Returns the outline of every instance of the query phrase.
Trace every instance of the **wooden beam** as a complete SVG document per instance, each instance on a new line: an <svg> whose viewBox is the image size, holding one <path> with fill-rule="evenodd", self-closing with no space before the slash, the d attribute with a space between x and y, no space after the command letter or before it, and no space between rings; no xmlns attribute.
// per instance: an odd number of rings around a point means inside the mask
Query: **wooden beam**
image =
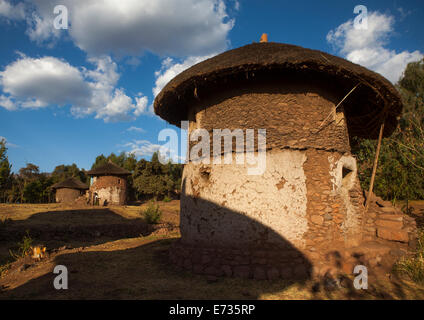
<svg viewBox="0 0 424 320"><path fill-rule="evenodd" d="M380 127L380 128L376 153L373 166L372 174L369 188L368 195L366 201L365 212L367 212L369 205L370 202L372 198L373 193L373 189L376 172L378 161L381 145L382 137L384 129L384 125L385 121L383 121Z"/></svg>

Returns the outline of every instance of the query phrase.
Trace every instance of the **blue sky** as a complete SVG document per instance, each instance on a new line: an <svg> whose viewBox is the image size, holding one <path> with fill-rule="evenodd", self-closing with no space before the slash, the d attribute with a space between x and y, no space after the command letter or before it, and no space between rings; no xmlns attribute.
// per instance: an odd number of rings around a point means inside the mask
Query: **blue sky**
<svg viewBox="0 0 424 320"><path fill-rule="evenodd" d="M158 142L158 133L165 128L175 128L153 114L151 106L155 96L172 77L193 64L215 54L259 40L262 33L267 33L270 41L289 43L320 50L349 59L382 74L392 82L396 81L408 62L419 60L424 52L424 3L420 1L325 1L161 0L93 0L89 2L81 0L30 0L22 1L0 0L0 137L7 139L9 159L15 172L30 162L39 166L42 171L51 172L56 165L76 163L80 168L89 169L97 155L122 152L135 152L137 157L149 158L162 142ZM69 29L54 29L54 6L64 4L68 10ZM366 5L368 15L367 30L356 30L352 24L356 16L353 11L356 5Z"/></svg>

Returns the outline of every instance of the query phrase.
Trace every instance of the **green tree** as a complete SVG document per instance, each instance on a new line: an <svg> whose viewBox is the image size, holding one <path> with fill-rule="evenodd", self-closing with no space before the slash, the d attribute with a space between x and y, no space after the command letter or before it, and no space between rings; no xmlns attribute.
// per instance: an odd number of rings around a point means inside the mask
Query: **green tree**
<svg viewBox="0 0 424 320"><path fill-rule="evenodd" d="M68 178L74 177L80 180L81 182L86 183L88 179L86 174L85 171L79 169L75 163L71 165L63 165L56 166L51 176L52 176L54 183L62 181Z"/></svg>
<svg viewBox="0 0 424 320"><path fill-rule="evenodd" d="M7 191L10 187L11 183L11 166L8 160L6 143L5 139L1 139L0 142L0 201L6 202Z"/></svg>
<svg viewBox="0 0 424 320"><path fill-rule="evenodd" d="M21 203L25 202L32 203L39 203L50 202L52 198L52 191L50 187L54 182L54 178L50 174L44 173L40 173L39 167L32 163L28 163L27 165L19 170L19 175L14 178L14 185L12 188L12 196L16 197L16 192L19 194L18 199L14 200Z"/></svg>
<svg viewBox="0 0 424 320"><path fill-rule="evenodd" d="M182 169L182 165L169 163L165 165L160 163L158 153L154 153L152 156L151 161L147 161L142 158L137 164L133 174L134 187L140 198L146 198L150 197L159 198L166 196L170 197L174 192L180 188Z"/></svg>
<svg viewBox="0 0 424 320"><path fill-rule="evenodd" d="M91 168L92 169L94 169L103 165L107 163L108 160L107 159L102 153L101 155L97 156L94 163Z"/></svg>
<svg viewBox="0 0 424 320"><path fill-rule="evenodd" d="M398 127L391 136L382 140L379 163L377 168L374 192L385 199L424 199L424 60L408 64L403 75L396 86L401 96L404 107ZM363 188L368 190L376 146L376 140L363 140L353 139L352 152L357 156L360 182Z"/></svg>

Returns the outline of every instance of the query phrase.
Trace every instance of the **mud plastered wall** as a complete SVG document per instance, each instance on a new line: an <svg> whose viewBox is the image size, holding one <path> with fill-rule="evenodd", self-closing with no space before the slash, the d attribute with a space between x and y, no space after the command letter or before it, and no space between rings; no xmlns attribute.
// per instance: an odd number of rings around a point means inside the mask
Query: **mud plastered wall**
<svg viewBox="0 0 424 320"><path fill-rule="evenodd" d="M306 179L303 168L306 157L305 152L289 150L283 150L268 153L266 159L266 169L264 175L247 175L247 165L228 165L224 164L208 166L190 163L185 166L183 175L184 187L181 200L181 231L183 240L190 243L227 246L247 246L279 245L280 236L300 246L304 245L303 235L307 230L307 216ZM260 224L264 224L262 230L258 230ZM268 233L269 229L273 230L277 233ZM234 213L228 215L229 210ZM197 201L200 197L203 201Z"/></svg>
<svg viewBox="0 0 424 320"><path fill-rule="evenodd" d="M210 245L228 247L273 247L284 246L287 241L312 259L320 259L325 252L335 246L351 246L357 244L361 237L361 220L363 200L357 176L356 161L351 155L347 128L343 111L335 110L335 100L327 91L316 87L305 88L294 85L282 87L277 84L238 89L221 93L193 107L190 114L190 133L199 127L209 131L211 144L213 129L266 129L267 148L266 169L263 175L247 175L247 165L237 165L235 153L232 164L197 164L190 162L184 167L181 206L181 230L183 243L194 245ZM197 143L192 142L190 148Z"/></svg>
<svg viewBox="0 0 424 320"><path fill-rule="evenodd" d="M189 163L185 166L183 176L183 191L181 201L181 228L182 238L184 243L237 247L243 246L256 247L273 247L281 245L282 240L286 240L299 249L307 249L311 252L316 252L318 248L323 252L336 246L356 245L361 237L362 197L357 176L355 159L335 152L309 149L304 151L294 150L273 150L267 153L265 174L261 175L247 175L247 165L210 165ZM343 177L347 163L352 164L353 171Z"/></svg>
<svg viewBox="0 0 424 320"><path fill-rule="evenodd" d="M267 143L267 149L284 148L298 149L313 148L332 151L336 150L342 153L350 153L349 139L343 110L340 106L336 111L335 107L339 100L333 97L329 91L315 86L307 87L283 82L283 83L250 86L216 93L213 97L204 99L189 110L190 130L201 128L208 130L212 136L213 129L266 129Z"/></svg>
<svg viewBox="0 0 424 320"><path fill-rule="evenodd" d="M93 181L90 187L91 194L97 193L99 200L99 204L104 204L104 200L109 204L113 204L122 205L126 203L126 191L127 185L125 177L111 176L100 176L96 177L93 177Z"/></svg>
<svg viewBox="0 0 424 320"><path fill-rule="evenodd" d="M80 190L67 188L61 188L56 190L56 202L59 203L71 203L75 201L81 194Z"/></svg>

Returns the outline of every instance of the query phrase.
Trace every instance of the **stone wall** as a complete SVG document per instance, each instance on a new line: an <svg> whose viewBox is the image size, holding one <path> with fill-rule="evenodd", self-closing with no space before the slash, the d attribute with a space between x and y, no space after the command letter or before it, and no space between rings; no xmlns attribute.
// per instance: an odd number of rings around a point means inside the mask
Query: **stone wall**
<svg viewBox="0 0 424 320"><path fill-rule="evenodd" d="M96 177L93 177L92 183L90 187L90 197L92 202L94 198L94 193L97 193L99 200L100 205L114 204L119 205L124 205L126 202L127 193L126 195L127 182L125 177L113 176L100 176Z"/></svg>
<svg viewBox="0 0 424 320"><path fill-rule="evenodd" d="M58 203L73 203L82 193L80 190L76 189L65 188L61 188L56 190L56 195L55 195L57 204Z"/></svg>

